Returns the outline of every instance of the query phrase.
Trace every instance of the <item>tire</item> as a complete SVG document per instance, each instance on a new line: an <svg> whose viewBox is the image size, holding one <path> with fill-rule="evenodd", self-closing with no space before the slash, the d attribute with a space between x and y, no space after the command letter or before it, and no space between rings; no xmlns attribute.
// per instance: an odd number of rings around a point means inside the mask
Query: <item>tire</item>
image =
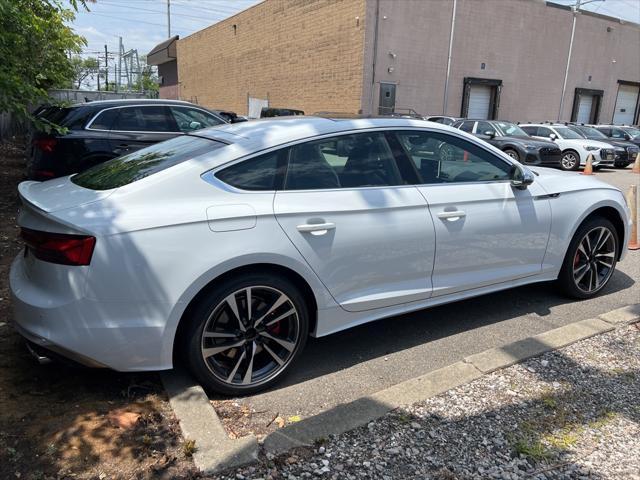
<svg viewBox="0 0 640 480"><path fill-rule="evenodd" d="M506 149L503 151L509 156L517 161L520 161L520 157L519 153L515 150L510 148Z"/></svg>
<svg viewBox="0 0 640 480"><path fill-rule="evenodd" d="M569 171L577 171L580 167L580 157L578 153L572 150L565 150L562 154L560 166L562 170Z"/></svg>
<svg viewBox="0 0 640 480"><path fill-rule="evenodd" d="M558 283L563 292L572 298L585 299L595 296L605 287L615 270L619 248L619 239L615 228L610 221L602 217L594 217L586 221L579 227L571 241L564 260L558 279ZM584 240L589 234L589 242Z"/></svg>
<svg viewBox="0 0 640 480"><path fill-rule="evenodd" d="M276 275L258 273L241 275L212 288L194 308L186 321L181 353L190 370L205 388L222 394L236 396L250 394L267 388L281 379L301 353L307 341L309 325L309 311L303 295L288 279ZM251 314L247 308L247 291L251 298Z"/></svg>

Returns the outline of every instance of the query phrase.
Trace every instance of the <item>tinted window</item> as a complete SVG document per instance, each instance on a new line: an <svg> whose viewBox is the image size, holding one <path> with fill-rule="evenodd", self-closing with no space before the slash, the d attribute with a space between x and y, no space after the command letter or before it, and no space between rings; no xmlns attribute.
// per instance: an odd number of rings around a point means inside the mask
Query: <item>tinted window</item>
<svg viewBox="0 0 640 480"><path fill-rule="evenodd" d="M278 187L277 183L279 178L278 171L279 165L284 166L286 162L287 150L283 149L240 162L215 174L222 181L236 188L247 190L276 190Z"/></svg>
<svg viewBox="0 0 640 480"><path fill-rule="evenodd" d="M412 132L399 132L397 135L405 150L409 154L421 176L422 183L427 184L440 183L501 181L510 179L513 167L508 163L487 151L465 140L441 133L431 132L410 131Z"/></svg>
<svg viewBox="0 0 640 480"><path fill-rule="evenodd" d="M118 117L119 109L113 109L105 110L100 113L89 126L90 129L106 130L110 130L114 120Z"/></svg>
<svg viewBox="0 0 640 480"><path fill-rule="evenodd" d="M173 132L177 131L177 127L173 118L166 107L157 105L158 106L146 106L126 107L118 109L119 114L112 128L113 130L124 131L143 131L166 132Z"/></svg>
<svg viewBox="0 0 640 480"><path fill-rule="evenodd" d="M169 106L170 110L174 117L179 131L186 132L197 130L203 128L214 126L224 123L223 121L212 114L201 110L185 107L179 107Z"/></svg>
<svg viewBox="0 0 640 480"><path fill-rule="evenodd" d="M522 130L529 135L534 136L538 136L538 127L534 126L521 126Z"/></svg>
<svg viewBox="0 0 640 480"><path fill-rule="evenodd" d="M474 121L464 121L458 128L463 131L470 133L473 131Z"/></svg>
<svg viewBox="0 0 640 480"><path fill-rule="evenodd" d="M611 135L610 135L612 138L625 139L625 132L622 130L618 128L612 128L611 131Z"/></svg>
<svg viewBox="0 0 640 480"><path fill-rule="evenodd" d="M476 130L476 134L477 133L485 136L486 132L492 132L493 134L497 134L496 129L488 122L483 122L485 121L481 122L478 122Z"/></svg>
<svg viewBox="0 0 640 480"><path fill-rule="evenodd" d="M538 131L537 136L545 137L549 137L554 133L550 128L544 127L538 127L537 130Z"/></svg>
<svg viewBox="0 0 640 480"><path fill-rule="evenodd" d="M347 135L318 141L308 142L291 148L284 189L291 190L333 188L352 188L374 186L386 186L403 184L401 177L390 149L382 133L363 133L361 134Z"/></svg>
<svg viewBox="0 0 640 480"><path fill-rule="evenodd" d="M180 136L170 140L156 144L121 157L102 163L72 177L71 180L76 184L86 188L97 190L105 190L119 187L133 182L176 165L182 162L225 146L224 143L197 137Z"/></svg>

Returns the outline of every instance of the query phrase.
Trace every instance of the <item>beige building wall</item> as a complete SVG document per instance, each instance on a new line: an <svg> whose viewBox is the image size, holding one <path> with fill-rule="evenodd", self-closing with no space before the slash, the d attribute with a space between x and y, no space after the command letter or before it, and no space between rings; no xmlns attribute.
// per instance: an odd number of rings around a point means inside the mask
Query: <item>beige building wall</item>
<svg viewBox="0 0 640 480"><path fill-rule="evenodd" d="M233 110L239 114L247 114L248 96L268 99L270 106L300 109L308 113L319 111L357 112L360 108L362 87L365 17L365 0L266 0L261 3L221 22L178 41L177 55L181 99L189 100L210 108Z"/></svg>
<svg viewBox="0 0 640 480"><path fill-rule="evenodd" d="M516 121L556 120L558 116L571 30L572 15L570 11L549 6L541 0L457 0L457 7L446 113L455 116L461 115L464 77L473 77L502 80L498 118ZM412 108L423 114L442 114L451 23L453 0L369 0L367 5L365 68L362 98L364 112L377 111L380 82L396 83L396 106ZM582 13L578 16L571 67L567 84L562 120L570 120L575 87L604 90L600 122L611 122L619 80L640 82L640 28L636 25ZM375 40L375 9L379 7L377 46ZM372 77L375 48L377 52L375 58L375 78Z"/></svg>

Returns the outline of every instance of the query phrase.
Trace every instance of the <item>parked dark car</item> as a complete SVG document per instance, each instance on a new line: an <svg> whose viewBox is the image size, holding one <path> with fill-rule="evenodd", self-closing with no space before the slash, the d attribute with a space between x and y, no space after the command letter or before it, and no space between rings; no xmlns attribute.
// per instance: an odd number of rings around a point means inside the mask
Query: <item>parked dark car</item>
<svg viewBox="0 0 640 480"><path fill-rule="evenodd" d="M222 117L230 123L238 123L248 121L247 117L242 116L238 116L235 112L226 110L209 110L213 113L221 117Z"/></svg>
<svg viewBox="0 0 640 480"><path fill-rule="evenodd" d="M608 137L595 127L587 125L569 124L568 127L580 134L589 139L605 142L613 146L615 150L614 168L624 168L633 162L640 149L637 145L629 141Z"/></svg>
<svg viewBox="0 0 640 480"><path fill-rule="evenodd" d="M562 154L561 150L555 143L532 138L517 125L509 122L488 120L476 120L466 119L455 122L452 126L473 134L498 148L514 159L526 164L550 167L560 167Z"/></svg>
<svg viewBox="0 0 640 480"><path fill-rule="evenodd" d="M640 147L640 129L634 127L610 125L596 125L595 128L612 140L622 140L631 142Z"/></svg>
<svg viewBox="0 0 640 480"><path fill-rule="evenodd" d="M291 116L304 115L304 111L295 109L285 108L275 108L266 107L262 108L260 118L266 118L282 116Z"/></svg>
<svg viewBox="0 0 640 480"><path fill-rule="evenodd" d="M67 107L48 106L39 111L39 119L65 128L65 133L37 131L32 132L29 155L28 178L36 180L46 180L82 171L94 165L185 133L212 126L228 123L224 118L196 105L187 102L166 100L131 99L88 102Z"/></svg>

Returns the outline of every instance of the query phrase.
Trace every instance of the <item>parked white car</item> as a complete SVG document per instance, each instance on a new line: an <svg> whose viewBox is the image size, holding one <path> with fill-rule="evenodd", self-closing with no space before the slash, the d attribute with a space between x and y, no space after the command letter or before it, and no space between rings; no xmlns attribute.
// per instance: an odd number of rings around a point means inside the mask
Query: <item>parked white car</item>
<svg viewBox="0 0 640 480"><path fill-rule="evenodd" d="M10 279L16 328L41 356L53 351L86 364L126 371L171 369L175 361L185 362L205 386L226 394L247 394L277 382L299 356L309 335L323 336L370 321L530 283L557 280L561 290L576 298L590 298L607 286L628 239L630 214L621 191L596 179L550 169L524 167L498 149L458 129L419 120L401 119L333 120L309 116L240 123L190 133L107 162L70 177L43 182L24 182L18 187L22 205L18 219L26 249L12 263Z"/></svg>
<svg viewBox="0 0 640 480"><path fill-rule="evenodd" d="M539 139L550 140L555 141L562 151L561 168L565 170L576 170L586 165L588 155L592 153L593 157L592 163L593 167L614 166L615 158L615 149L610 144L584 138L584 137L563 124L521 124L520 127L528 134Z"/></svg>

